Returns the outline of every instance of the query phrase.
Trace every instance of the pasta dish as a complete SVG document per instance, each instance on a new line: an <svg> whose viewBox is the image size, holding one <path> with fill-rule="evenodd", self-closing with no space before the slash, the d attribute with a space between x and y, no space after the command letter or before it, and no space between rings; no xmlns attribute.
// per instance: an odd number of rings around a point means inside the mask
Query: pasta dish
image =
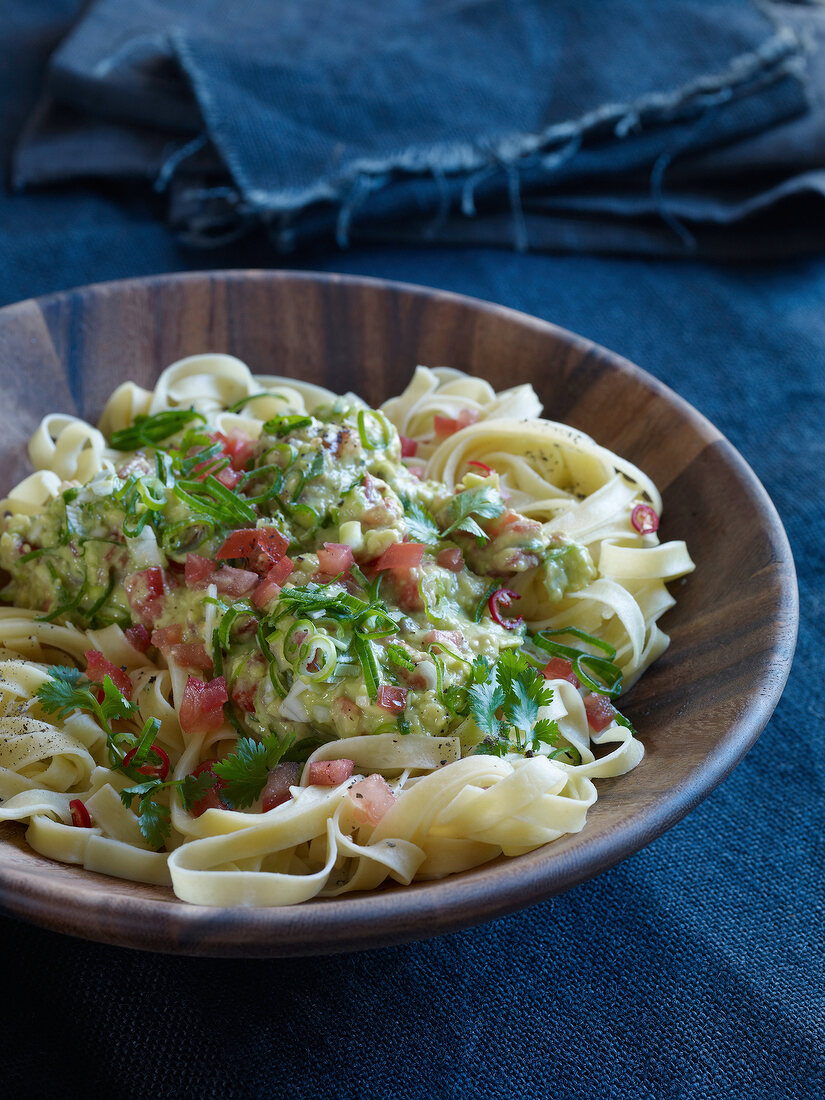
<svg viewBox="0 0 825 1100"><path fill-rule="evenodd" d="M28 845L47 857L134 881L171 885L178 898L201 905L281 905L451 874L504 855L517 856L583 827L600 779L622 775L641 762L644 746L615 702L669 644L657 621L675 603L665 584L694 569L683 541L658 542L661 496L646 474L575 429L545 419L533 387L522 385L496 394L487 382L449 368L418 368L404 392L374 410L353 394L340 395L294 379L257 375L232 356L205 353L168 366L151 392L127 381L111 395L97 427L63 414L46 416L29 444L34 471L0 504L0 566L8 575L0 621L0 820L25 821Z"/></svg>

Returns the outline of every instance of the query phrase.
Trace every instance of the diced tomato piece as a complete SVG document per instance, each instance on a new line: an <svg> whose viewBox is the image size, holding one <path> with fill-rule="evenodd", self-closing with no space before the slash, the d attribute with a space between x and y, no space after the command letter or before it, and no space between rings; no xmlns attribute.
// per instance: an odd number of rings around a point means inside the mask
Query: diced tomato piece
<svg viewBox="0 0 825 1100"><path fill-rule="evenodd" d="M234 491L241 478L241 474L237 472L230 466L221 469L214 475L216 479L227 488Z"/></svg>
<svg viewBox="0 0 825 1100"><path fill-rule="evenodd" d="M354 701L345 696L337 696L332 703L333 720L340 736L353 736L362 731L363 711Z"/></svg>
<svg viewBox="0 0 825 1100"><path fill-rule="evenodd" d="M182 641L183 631L181 624L176 623L165 627L159 628L153 631L151 637L151 644L161 650L165 650L170 649Z"/></svg>
<svg viewBox="0 0 825 1100"><path fill-rule="evenodd" d="M462 647L464 640L462 634L458 631L452 631L430 630L425 637L426 643L444 644L455 647Z"/></svg>
<svg viewBox="0 0 825 1100"><path fill-rule="evenodd" d="M212 672L213 667L213 660L202 643L186 643L173 645L170 650L170 655L180 666Z"/></svg>
<svg viewBox="0 0 825 1100"><path fill-rule="evenodd" d="M354 562L353 551L349 545L329 543L325 542L322 549L318 550L319 569L322 573L333 576L347 571Z"/></svg>
<svg viewBox="0 0 825 1100"><path fill-rule="evenodd" d="M266 607L279 592L282 585L294 569L294 564L290 558L284 557L272 567L262 579L252 595L252 602L259 608Z"/></svg>
<svg viewBox="0 0 825 1100"><path fill-rule="evenodd" d="M436 436L443 438L447 437L479 420L480 412L470 409L462 409L455 418L447 417L436 414L434 418L434 428Z"/></svg>
<svg viewBox="0 0 825 1100"><path fill-rule="evenodd" d="M242 471L246 466L255 449L255 441L239 429L233 429L228 436L221 433L215 433L222 443L224 452L229 457L233 470Z"/></svg>
<svg viewBox="0 0 825 1100"><path fill-rule="evenodd" d="M378 706L393 713L403 713L406 708L407 689L389 685L382 685L378 688L376 700Z"/></svg>
<svg viewBox="0 0 825 1100"><path fill-rule="evenodd" d="M224 721L223 706L228 700L225 678L222 676L206 681L190 676L187 681L179 715L181 729L186 734L194 734L207 733L220 728Z"/></svg>
<svg viewBox="0 0 825 1100"><path fill-rule="evenodd" d="M91 828L92 824L89 812L84 802L79 799L72 799L69 803L69 807L73 826L81 828Z"/></svg>
<svg viewBox="0 0 825 1100"><path fill-rule="evenodd" d="M593 692L584 697L584 705L590 727L596 732L601 732L612 722L617 712L607 696Z"/></svg>
<svg viewBox="0 0 825 1100"><path fill-rule="evenodd" d="M375 568L378 572L389 569L395 572L402 571L406 572L421 565L425 548L424 544L412 542L393 543L386 549L377 561Z"/></svg>
<svg viewBox="0 0 825 1100"><path fill-rule="evenodd" d="M241 558L247 558L251 569L263 576L283 557L290 543L275 526L268 527L240 529L231 533L216 554L218 560Z"/></svg>
<svg viewBox="0 0 825 1100"><path fill-rule="evenodd" d="M282 762L269 772L269 776L261 797L262 812L266 812L286 802L291 798L290 787L299 784L301 772L301 765L296 762Z"/></svg>
<svg viewBox="0 0 825 1100"><path fill-rule="evenodd" d="M457 548L447 548L440 551L436 558L437 564L453 572L459 572L463 569L464 565L463 555L461 550Z"/></svg>
<svg viewBox="0 0 825 1100"><path fill-rule="evenodd" d="M126 699L130 700L132 693L132 683L127 672L106 659L100 651L94 650L89 650L84 653L87 664L86 674L90 682L102 684L105 675L109 675L114 685Z"/></svg>
<svg viewBox="0 0 825 1100"><path fill-rule="evenodd" d="M572 662L562 657L552 657L545 666L542 671L544 678L550 680L555 680L560 679L567 680L577 688L580 688L580 683L573 670Z"/></svg>
<svg viewBox="0 0 825 1100"><path fill-rule="evenodd" d="M401 446L401 457L412 457L416 455L418 448L418 442L415 440L401 434L400 438Z"/></svg>
<svg viewBox="0 0 825 1100"><path fill-rule="evenodd" d="M187 587L195 589L206 588L210 582L211 575L216 570L216 563L209 558L193 553L187 553L185 567L185 583Z"/></svg>
<svg viewBox="0 0 825 1100"><path fill-rule="evenodd" d="M413 576L408 579L400 586L398 596L398 601L401 608L410 611L423 611L424 605L419 588L419 583L417 578Z"/></svg>
<svg viewBox="0 0 825 1100"><path fill-rule="evenodd" d="M408 469L409 473L414 476L419 480L424 480L425 470L423 467L414 466L410 466Z"/></svg>
<svg viewBox="0 0 825 1100"><path fill-rule="evenodd" d="M308 770L308 785L314 785L330 787L334 787L344 782L351 777L354 771L354 762L348 758L326 761L319 761L311 763Z"/></svg>
<svg viewBox="0 0 825 1100"><path fill-rule="evenodd" d="M211 768L219 761L213 758L204 761L195 768L191 774L197 776L205 772L211 772L214 782L211 788L207 790L202 798L191 805L189 813L194 817L200 817L208 808L225 809L225 805L221 800L218 792L226 785L224 780L215 775Z"/></svg>
<svg viewBox="0 0 825 1100"><path fill-rule="evenodd" d="M173 576L158 567L152 567L145 570L127 575L123 581L130 607L135 615L149 628L162 612L166 593L177 587L177 582Z"/></svg>
<svg viewBox="0 0 825 1100"><path fill-rule="evenodd" d="M503 532L523 534L533 536L541 530L541 524L534 520L529 519L512 510L506 510L500 516L484 521L484 528L491 536L495 537Z"/></svg>
<svg viewBox="0 0 825 1100"><path fill-rule="evenodd" d="M395 796L384 778L377 774L373 774L353 784L347 792L354 805L353 817L356 823L376 825L397 800Z"/></svg>
<svg viewBox="0 0 825 1100"><path fill-rule="evenodd" d="M255 703L256 685L248 683L233 685L231 695L232 699L240 709L247 713L251 713L255 711Z"/></svg>
<svg viewBox="0 0 825 1100"><path fill-rule="evenodd" d="M149 647L151 643L149 632L143 624L137 624L127 628L124 632L125 637L131 646L139 652L145 652Z"/></svg>
<svg viewBox="0 0 825 1100"><path fill-rule="evenodd" d="M249 594L258 584L259 578L256 572L225 565L213 573L210 582L215 584L218 592L237 598Z"/></svg>

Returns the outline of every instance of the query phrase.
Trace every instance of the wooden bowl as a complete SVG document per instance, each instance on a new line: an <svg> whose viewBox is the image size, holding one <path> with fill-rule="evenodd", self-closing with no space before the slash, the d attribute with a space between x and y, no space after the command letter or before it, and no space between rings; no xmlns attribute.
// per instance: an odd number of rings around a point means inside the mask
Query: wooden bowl
<svg viewBox="0 0 825 1100"><path fill-rule="evenodd" d="M678 604L662 621L673 645L626 697L622 709L632 718L647 748L643 763L629 775L599 784L599 797L583 831L520 858L503 860L442 880L287 908L217 909L186 905L165 889L116 880L50 861L27 849L21 824L0 825L0 911L67 934L130 947L196 955L273 956L338 952L425 938L491 919L550 897L603 871L647 844L684 816L725 777L756 740L780 697L792 660L797 624L796 582L790 548L776 511L752 471L725 438L684 400L626 360L558 327L505 308L443 292L367 279L283 272L224 272L150 278L92 286L0 309L0 348L5 398L0 411L0 484L6 490L28 471L24 444L44 413L61 409L95 421L109 392L125 378L150 386L162 368L183 356L207 350L231 352L257 372L296 376L377 402L402 389L416 364L450 365L487 378L497 389L531 381L544 401L547 417L569 422L642 467L664 491L663 537L685 539L698 568L677 587Z"/></svg>

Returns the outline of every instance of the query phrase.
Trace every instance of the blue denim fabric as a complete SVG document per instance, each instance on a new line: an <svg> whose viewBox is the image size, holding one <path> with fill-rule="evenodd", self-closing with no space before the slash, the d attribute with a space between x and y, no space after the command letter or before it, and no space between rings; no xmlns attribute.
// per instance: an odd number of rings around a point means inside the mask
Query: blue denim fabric
<svg viewBox="0 0 825 1100"><path fill-rule="evenodd" d="M222 6L206 0L95 0L52 57L44 80L45 95L17 151L13 175L18 186L90 177L149 179L170 197L168 218L189 242L205 245L263 226L278 249L289 251L320 242L369 239L500 243L523 248L627 250L724 254L800 249L818 238L816 219L801 235L785 195L822 195L822 179L801 175L817 145L816 168L825 160L825 105L815 92L825 80L825 12L748 0L667 0L651 5L648 0L398 0L383 4L363 0L250 0ZM770 225L759 235L740 192L764 215L778 208L783 237ZM753 172L731 188L731 175L751 164L755 140L768 138ZM689 183L698 170L712 185L697 205ZM774 145L794 152L780 168L772 156ZM748 219L749 234L732 233L726 226ZM644 209L628 217L627 196ZM576 205L582 192L590 199L587 211Z"/></svg>
<svg viewBox="0 0 825 1100"><path fill-rule="evenodd" d="M485 926L427 942L332 958L238 962L153 956L73 940L0 919L2 1094L12 1100L112 1097L147 1100L337 1097L355 1100L544 1100L811 1100L825 1095L824 774L821 627L825 595L825 255L765 264L709 265L698 262L516 254L482 249L362 248L317 254L310 265L434 285L502 302L581 332L640 363L708 415L744 454L773 497L787 528L799 572L802 618L797 655L784 697L760 741L717 791L674 828L629 860L560 897ZM203 255L178 245L139 195L0 192L0 303L98 280L203 266ZM8 149L37 92L42 66L75 10L71 0L47 0L12 11L0 43L0 147ZM215 266L251 267L267 257L266 245L252 242L218 250L208 257Z"/></svg>

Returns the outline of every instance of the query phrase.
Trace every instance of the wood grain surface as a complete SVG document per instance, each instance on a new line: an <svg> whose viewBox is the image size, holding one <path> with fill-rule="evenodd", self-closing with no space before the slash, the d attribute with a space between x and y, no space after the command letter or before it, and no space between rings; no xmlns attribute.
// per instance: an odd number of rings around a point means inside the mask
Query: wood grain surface
<svg viewBox="0 0 825 1100"><path fill-rule="evenodd" d="M797 621L796 581L789 545L774 508L749 467L713 426L665 386L624 359L555 326L501 307L429 289L340 276L268 272L224 272L150 278L88 287L0 309L0 355L4 400L0 410L0 485L6 490L29 471L24 443L44 413L64 410L94 421L111 391L126 378L151 387L163 367L183 356L209 350L232 352L257 372L299 377L341 392L351 388L374 404L402 389L416 364L449 365L486 378L498 389L530 381L541 396L548 417L567 421L645 469L664 493L663 539L685 538L698 568L676 588L678 604L661 622L673 642L668 652L622 700L647 749L643 763L627 776L598 783L599 797L583 832L516 859L501 860L444 880L288 908L214 909L185 905L168 890L111 879L47 860L26 848L23 825L0 825L0 912L73 935L138 948L197 955L276 956L346 951L423 938L491 919L554 895L604 870L648 843L687 813L725 777L759 736L779 698L792 661Z"/></svg>

